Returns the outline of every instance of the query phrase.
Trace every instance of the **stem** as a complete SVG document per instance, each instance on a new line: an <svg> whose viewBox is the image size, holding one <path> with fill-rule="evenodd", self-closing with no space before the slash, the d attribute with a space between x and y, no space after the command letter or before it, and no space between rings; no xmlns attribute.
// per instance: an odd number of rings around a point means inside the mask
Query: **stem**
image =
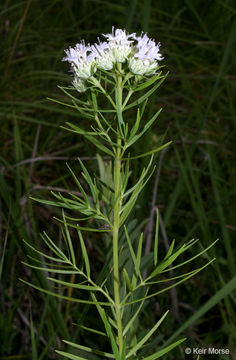
<svg viewBox="0 0 236 360"><path fill-rule="evenodd" d="M122 109L123 111L125 107L130 98L133 93L133 92L131 89L128 93L126 98L123 104Z"/></svg>
<svg viewBox="0 0 236 360"><path fill-rule="evenodd" d="M107 98L110 102L115 109L116 107L116 105L113 100L110 96L102 86L100 82L94 77L92 76L90 79L90 80L94 85L98 87Z"/></svg>
<svg viewBox="0 0 236 360"><path fill-rule="evenodd" d="M120 293L119 266L119 259L118 250L119 248L118 243L119 235L120 219L121 201L122 203L121 194L121 139L118 134L117 141L117 146L114 163L114 178L115 200L114 208L113 231L113 264L114 268L113 272L114 290L115 309L116 315L118 334L118 340L119 350L122 354L123 345L123 341L122 318L121 314ZM118 74L117 85L118 94L117 101L119 103L117 107L121 109L122 103L122 75Z"/></svg>

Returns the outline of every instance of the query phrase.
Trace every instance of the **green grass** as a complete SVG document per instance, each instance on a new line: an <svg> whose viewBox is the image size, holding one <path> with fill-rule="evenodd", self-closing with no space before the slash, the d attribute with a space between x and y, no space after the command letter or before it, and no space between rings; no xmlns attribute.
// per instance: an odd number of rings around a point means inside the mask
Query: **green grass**
<svg viewBox="0 0 236 360"><path fill-rule="evenodd" d="M160 165L160 157L155 157L160 170L156 203L162 216L169 243L175 238L178 244L193 237L200 239L199 250L220 239L209 255L218 259L210 267L176 290L180 320L167 316L160 335L153 339L159 348L182 337L187 337L188 345L201 347L211 344L221 347L233 347L236 342L235 285L235 249L233 238L236 229L234 223L235 205L235 174L233 170L236 109L234 100L235 88L235 54L236 8L233 0L208 2L175 0L170 3L145 0L111 2L103 0L86 0L22 1L4 0L0 8L1 30L1 60L0 137L0 271L1 277L0 300L0 323L1 341L0 358L59 359L53 349L58 348L65 352L66 346L61 343L62 338L92 346L95 338L81 328L72 326L72 322L81 323L85 317L89 328L97 319L88 307L61 302L27 287L17 279L22 278L39 286L49 287L46 277L40 273L26 269L20 262L26 260L26 248L22 239L39 248L43 245L38 234L45 229L60 241L59 229L52 217L56 214L53 209L32 201L29 196L48 198L47 186L51 189L74 187L65 164L64 157L79 175L79 166L72 160L79 156L90 157L86 164L92 169L97 169L95 148L77 136L60 128L67 121L74 123L88 121L71 111L51 102L45 98L66 99L56 86L69 84L68 67L61 61L64 49L84 38L92 43L98 34L110 31L112 25L126 27L131 31L148 31L150 36L161 42L165 59L163 63L170 72L169 77L148 102L147 118L151 117L158 108L163 107L157 126L145 135L145 140L137 146L137 156L142 151L156 147L164 140L173 140ZM142 334L153 324L153 318L159 319L163 309L172 308L172 301L169 294L150 302L145 310L143 324L137 324ZM155 176L142 194L133 216L141 223L149 218ZM93 271L100 268L105 260L105 253L96 242L93 246L89 240L89 251L94 257ZM164 359L184 359L184 344ZM133 183L146 159L136 159L132 175ZM160 237L161 252L166 253L162 237Z"/></svg>

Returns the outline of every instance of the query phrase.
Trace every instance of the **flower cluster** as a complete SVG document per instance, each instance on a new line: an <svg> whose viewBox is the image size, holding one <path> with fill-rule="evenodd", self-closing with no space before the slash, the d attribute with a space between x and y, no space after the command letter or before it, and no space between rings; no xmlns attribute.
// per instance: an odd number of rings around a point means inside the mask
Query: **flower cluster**
<svg viewBox="0 0 236 360"><path fill-rule="evenodd" d="M102 34L106 39L106 41L101 42L98 37L98 43L85 45L84 40L73 48L65 49L66 56L61 61L67 61L71 64L71 68L74 74L73 84L77 91L82 92L86 91L86 80L92 76L99 69L109 71L113 69L115 63L125 63L127 60L128 67L131 73L135 75L145 75L147 76L155 74L158 67L158 61L162 60L163 58L159 51L160 47L160 43L156 44L154 40L150 39L146 34L142 33L141 36L137 36L135 33L127 34L126 30L116 29L113 26L111 34Z"/></svg>

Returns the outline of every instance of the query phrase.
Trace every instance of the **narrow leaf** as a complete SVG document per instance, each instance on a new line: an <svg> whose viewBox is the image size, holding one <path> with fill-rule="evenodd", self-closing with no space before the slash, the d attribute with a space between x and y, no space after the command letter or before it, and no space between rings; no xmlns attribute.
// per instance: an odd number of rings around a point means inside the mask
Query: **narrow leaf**
<svg viewBox="0 0 236 360"><path fill-rule="evenodd" d="M158 249L159 233L159 211L157 207L156 212L156 220L155 231L154 248L154 266L157 266L158 253Z"/></svg>
<svg viewBox="0 0 236 360"><path fill-rule="evenodd" d="M71 342L66 340L64 340L62 341L69 345L75 348L83 350L87 352L97 354L101 356L103 356L107 358L111 358L114 359L114 356L112 354L95 349L77 344Z"/></svg>
<svg viewBox="0 0 236 360"><path fill-rule="evenodd" d="M76 355L70 354L69 353L57 350L55 350L56 353L67 358L67 359L74 360L87 360L86 358L82 358L82 357Z"/></svg>
<svg viewBox="0 0 236 360"><path fill-rule="evenodd" d="M23 262L21 263L31 268L33 268L39 270L48 272L64 274L64 275L69 274L80 274L80 272L75 270L58 269L54 269L41 267L36 266Z"/></svg>
<svg viewBox="0 0 236 360"><path fill-rule="evenodd" d="M80 241L82 253L85 264L86 272L89 279L90 277L90 264L86 248L83 238L82 234L80 230L78 230L78 233Z"/></svg>
<svg viewBox="0 0 236 360"><path fill-rule="evenodd" d="M163 321L167 315L169 311L169 310L165 312L165 313L161 318L153 327L143 338L142 340L138 342L138 344L133 347L131 351L127 354L127 358L131 357L132 355L136 354L137 351L143 346L156 330L160 325Z"/></svg>
<svg viewBox="0 0 236 360"><path fill-rule="evenodd" d="M135 101L130 104L126 106L124 110L126 110L131 108L140 104L156 91L156 90L164 81L168 75L169 72L167 72L165 76L154 86L147 92L142 96Z"/></svg>
<svg viewBox="0 0 236 360"><path fill-rule="evenodd" d="M85 300L76 298L74 298L67 296L61 295L57 293L52 292L52 291L41 288L20 278L19 280L33 288L34 288L42 292L53 296L56 297L69 301L86 304L96 305L98 304L100 305L107 306L111 306L109 303L105 302L97 302L97 304L94 302L89 300Z"/></svg>
<svg viewBox="0 0 236 360"><path fill-rule="evenodd" d="M126 325L123 331L123 335L124 337L132 325L139 313L143 305L144 301L144 298L143 301L142 300L137 310L134 314L130 319ZM146 295L148 290L146 290L146 294L144 295Z"/></svg>
<svg viewBox="0 0 236 360"><path fill-rule="evenodd" d="M172 343L172 344L157 352L156 353L142 359L145 360L154 360L159 359L159 358L167 353L177 346L179 345L187 339L185 338L180 340L179 340L174 343Z"/></svg>
<svg viewBox="0 0 236 360"><path fill-rule="evenodd" d="M173 142L171 141L161 146L147 152L136 156L127 158L123 158L123 160L128 160L132 159L131 160L144 157L158 152L165 148Z"/></svg>
<svg viewBox="0 0 236 360"><path fill-rule="evenodd" d="M72 323L73 325L78 327L82 329L90 332L95 333L99 335L107 337L105 336L107 335L103 332L96 329L93 329L80 324Z"/></svg>
<svg viewBox="0 0 236 360"><path fill-rule="evenodd" d="M65 219L64 211L62 209L62 214L64 222L65 230L65 239L68 245L70 256L72 263L75 267L76 264L75 254L74 251L73 246L70 235L68 228L67 223Z"/></svg>
<svg viewBox="0 0 236 360"><path fill-rule="evenodd" d="M46 258L55 262L66 263L68 262L64 260L63 261L60 257L59 259L48 255L36 249L28 243L23 239L23 242L30 248L37 253L41 255L41 256ZM42 261L40 260L39 260L40 262Z"/></svg>
<svg viewBox="0 0 236 360"><path fill-rule="evenodd" d="M132 260L133 260L134 266L135 271L132 278L132 287L135 287L137 282L137 277L141 277L140 278L142 282L142 279L139 266L132 246L131 242L126 226L124 226L126 237L128 244Z"/></svg>
<svg viewBox="0 0 236 360"><path fill-rule="evenodd" d="M54 278L48 277L48 281L49 280L51 281L67 287L78 288L76 289L91 291L98 291L99 289L97 287L88 285L84 285L79 283L80 284L69 282L67 282L60 280Z"/></svg>
<svg viewBox="0 0 236 360"><path fill-rule="evenodd" d="M185 281L191 277L192 277L201 271L214 261L216 260L214 259L213 259L210 261L202 267L192 272L188 273L190 275L185 276L184 279L181 280L165 288L154 293L148 295L144 297L131 301L124 303L125 306L130 305L138 302L143 300L144 299L146 300L166 291L174 287L175 287L181 283Z"/></svg>
<svg viewBox="0 0 236 360"><path fill-rule="evenodd" d="M134 92L142 90L151 85L159 79L163 78L162 73L163 72L158 72L158 74L157 74L149 79L149 80L146 81L142 84L133 88L133 90ZM160 69L160 68L161 67L157 68Z"/></svg>
<svg viewBox="0 0 236 360"><path fill-rule="evenodd" d="M132 286L130 281L129 276L126 269L124 267L123 269L123 274L125 281L126 284L130 292L131 290L132 292Z"/></svg>
<svg viewBox="0 0 236 360"><path fill-rule="evenodd" d="M139 134L134 136L132 139L129 139L127 144L126 145L126 149L132 145L134 143L149 129L156 119L162 110L161 108L160 110L156 112L152 118L146 123L143 129Z"/></svg>

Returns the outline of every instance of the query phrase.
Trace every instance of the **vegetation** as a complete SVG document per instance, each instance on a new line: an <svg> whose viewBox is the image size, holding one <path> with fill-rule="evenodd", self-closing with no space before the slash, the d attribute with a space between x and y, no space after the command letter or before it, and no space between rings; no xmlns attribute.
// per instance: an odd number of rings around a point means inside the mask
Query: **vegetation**
<svg viewBox="0 0 236 360"><path fill-rule="evenodd" d="M27 243L38 249L45 249L39 234L45 230L61 247L63 236L57 221L52 217L60 214L55 208L35 202L31 197L49 199L51 190L66 194L69 189L76 189L65 163L65 159L79 177L81 170L76 159L79 155L90 171L99 170L102 177L106 175L105 170L97 160L97 149L79 136L61 129L67 122L81 124L87 121L80 114L49 101L47 97L63 100L67 99L57 87L58 83L68 85L71 80L65 64L61 62L65 48L85 38L89 42L94 42L98 33L110 32L112 25L132 31L148 31L150 36L161 42L166 66L170 73L163 86L151 97L147 106L150 119L160 107L164 108L156 124L133 149L133 157L172 139L174 143L155 157L156 171L140 197L129 224L134 238L136 231L144 231L144 254L148 256L152 251L150 239L154 236L155 210L158 206L160 222L159 255L162 259L174 238L179 246L195 237L201 240L188 251L191 258L219 238L219 242L199 261L202 266L212 258L217 258L209 267L174 290L151 299L142 315L142 321L138 324L141 337L158 321L167 309L171 309L171 316L167 317L149 345L159 349L186 336L185 342L162 358L169 360L185 358L184 347L203 347L209 345L230 348L233 355L236 340L235 307L235 255L233 243L234 227L234 183L235 175L233 171L235 106L233 95L235 91L234 54L236 24L234 2L218 0L214 2L184 1L163 2L145 1L91 1L33 0L21 1L5 0L1 6L2 71L1 86L1 117L0 226L1 236L0 253L1 299L0 324L1 338L0 359L58 359L55 348L66 351L70 348L60 340L65 339L91 347L96 345L97 335L71 323L81 324L85 318L88 327L96 327L97 315L90 307L55 298L28 287L18 279L22 278L40 288L49 288L46 274L25 267L21 262L29 262ZM94 242L90 237L85 239L93 273L100 269L106 254L106 246L101 246L97 234ZM142 168L148 165L146 158L139 158L134 161L129 182L134 186ZM61 295L72 296L74 290L59 290ZM193 271L191 263L186 265L185 271ZM71 232L72 240L76 238L76 233ZM76 249L79 257L80 248L77 244Z"/></svg>

